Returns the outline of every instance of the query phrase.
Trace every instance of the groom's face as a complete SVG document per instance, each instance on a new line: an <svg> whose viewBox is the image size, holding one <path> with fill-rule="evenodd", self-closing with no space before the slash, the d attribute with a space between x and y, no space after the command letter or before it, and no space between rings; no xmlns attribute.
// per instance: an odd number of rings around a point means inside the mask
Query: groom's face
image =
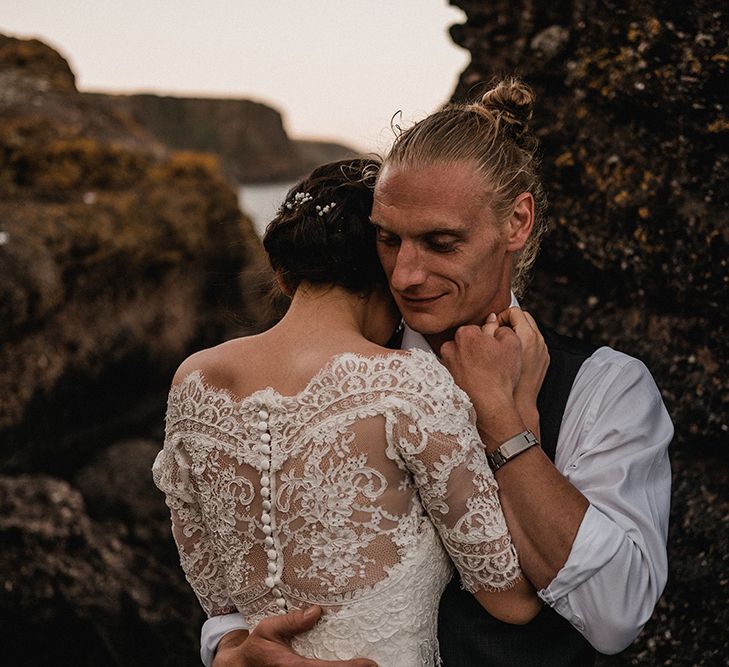
<svg viewBox="0 0 729 667"><path fill-rule="evenodd" d="M483 180L470 162L402 168L386 165L378 178L371 218L377 229L378 252L389 281L392 293L406 323L424 335L443 335L464 324L482 324L489 312L497 312L509 305L510 258L506 227L498 224L488 204Z"/></svg>

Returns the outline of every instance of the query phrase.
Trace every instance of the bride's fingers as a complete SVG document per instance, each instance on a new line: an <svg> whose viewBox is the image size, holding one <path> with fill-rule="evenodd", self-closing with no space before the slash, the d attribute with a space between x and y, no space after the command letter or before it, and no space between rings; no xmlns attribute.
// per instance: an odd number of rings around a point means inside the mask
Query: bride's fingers
<svg viewBox="0 0 729 667"><path fill-rule="evenodd" d="M495 313L491 313L487 318L485 324L481 328L483 332L488 335L493 336L499 327L498 319Z"/></svg>
<svg viewBox="0 0 729 667"><path fill-rule="evenodd" d="M512 306L500 312L497 317L500 325L509 327L515 329L521 319L521 308L516 306Z"/></svg>
<svg viewBox="0 0 729 667"><path fill-rule="evenodd" d="M499 321L515 331L524 345L530 346L536 341L543 342L543 338L533 317L528 312L517 307L512 307L499 314Z"/></svg>
<svg viewBox="0 0 729 667"><path fill-rule="evenodd" d="M499 324L503 326L511 326L510 317L510 312L511 308L509 308L500 312L497 317Z"/></svg>

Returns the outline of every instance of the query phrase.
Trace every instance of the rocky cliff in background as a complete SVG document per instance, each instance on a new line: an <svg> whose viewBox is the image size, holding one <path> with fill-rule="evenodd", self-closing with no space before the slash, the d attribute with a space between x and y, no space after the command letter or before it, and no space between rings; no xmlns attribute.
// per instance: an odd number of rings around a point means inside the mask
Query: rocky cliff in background
<svg viewBox="0 0 729 667"><path fill-rule="evenodd" d="M3 660L14 665L194 665L202 614L179 569L161 496L152 485L148 469L160 444L165 388L175 365L188 350L259 327L266 316L260 288L267 280L257 240L211 157L169 151L176 144L116 103L77 93L71 69L59 54L39 42L0 37L0 620ZM540 95L534 124L541 137L553 223L526 304L556 328L606 342L644 359L654 373L677 424L669 587L637 645L618 657L600 659L602 665L718 665L727 656L729 507L727 463L727 316L721 305L727 282L727 218L726 13L716 0L672 8L667 3L521 2L456 0L469 19L452 29L453 39L473 53L454 96L461 99L494 74L519 72ZM182 116L201 112L181 104Z"/></svg>
<svg viewBox="0 0 729 667"><path fill-rule="evenodd" d="M258 330L267 318L265 293L270 279L258 239L212 156L171 152L128 115L77 92L71 70L60 55L42 43L0 36L0 620L3 660L13 664L141 665L195 664L200 609L183 578L169 534L168 516L161 496L151 483L150 466L160 445L165 396L175 366L191 351L234 335Z"/></svg>
<svg viewBox="0 0 729 667"><path fill-rule="evenodd" d="M163 143L171 148L209 152L218 156L225 173L232 182L236 183L296 180L317 165L327 161L342 159L356 154L353 150L332 142L290 140L285 130L281 113L265 104L242 99L189 98L151 95L110 95L86 92L84 96L112 111L119 111L132 118Z"/></svg>
<svg viewBox="0 0 729 667"><path fill-rule="evenodd" d="M727 4L714 0L697 3L564 1L551 3L450 0L466 12L468 22L450 29L455 42L471 51L473 61L461 75L454 99L474 98L493 76L517 72L535 89L538 99L533 125L542 141L545 182L551 203L552 230L546 241L525 303L553 327L614 346L644 360L652 370L676 424L677 434L673 446L674 494L670 543L671 573L666 593L639 642L622 656L603 660L602 665L717 664L729 654L726 626L729 621L729 448L729 315L725 303L729 281L729 156Z"/></svg>

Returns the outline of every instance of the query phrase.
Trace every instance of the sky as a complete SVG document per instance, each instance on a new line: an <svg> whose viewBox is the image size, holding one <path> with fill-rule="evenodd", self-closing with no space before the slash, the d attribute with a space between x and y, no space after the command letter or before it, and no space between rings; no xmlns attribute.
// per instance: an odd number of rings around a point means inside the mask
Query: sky
<svg viewBox="0 0 729 667"><path fill-rule="evenodd" d="M81 90L125 93L144 92L184 96L247 98L267 103L282 112L287 132L295 138L335 139L361 150L385 151L391 141L390 118L401 110L403 126L424 116L448 99L460 74L471 57L449 39L448 26L465 21L464 13L439 0L0 0L0 32L19 37L37 37L57 49L69 61Z"/></svg>

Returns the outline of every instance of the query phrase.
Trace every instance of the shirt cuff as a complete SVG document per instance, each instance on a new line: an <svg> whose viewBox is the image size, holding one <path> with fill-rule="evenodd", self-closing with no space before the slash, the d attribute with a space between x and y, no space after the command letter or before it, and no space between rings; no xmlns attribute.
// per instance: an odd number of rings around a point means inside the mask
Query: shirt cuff
<svg viewBox="0 0 729 667"><path fill-rule="evenodd" d="M201 635L201 646L200 653L203 664L207 667L211 667L213 662L218 645L222 638L227 634L236 630L248 630L248 627L243 617L239 612L209 617L203 625Z"/></svg>
<svg viewBox="0 0 729 667"><path fill-rule="evenodd" d="M537 592L539 597L570 621L569 606L566 600L567 595L595 574L616 555L625 539L625 534L623 530L593 505L589 505L572 546L568 559L548 587Z"/></svg>

